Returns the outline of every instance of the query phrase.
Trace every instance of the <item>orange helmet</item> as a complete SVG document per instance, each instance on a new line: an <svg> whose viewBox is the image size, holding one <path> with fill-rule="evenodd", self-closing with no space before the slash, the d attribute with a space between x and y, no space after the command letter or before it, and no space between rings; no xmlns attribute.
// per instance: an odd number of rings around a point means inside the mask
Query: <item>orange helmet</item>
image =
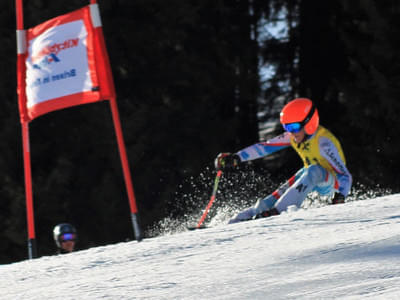
<svg viewBox="0 0 400 300"><path fill-rule="evenodd" d="M306 98L296 98L285 105L280 114L280 121L286 130L290 132L297 132L304 128L307 135L312 135L316 131L319 125L319 118L318 111L311 100Z"/></svg>

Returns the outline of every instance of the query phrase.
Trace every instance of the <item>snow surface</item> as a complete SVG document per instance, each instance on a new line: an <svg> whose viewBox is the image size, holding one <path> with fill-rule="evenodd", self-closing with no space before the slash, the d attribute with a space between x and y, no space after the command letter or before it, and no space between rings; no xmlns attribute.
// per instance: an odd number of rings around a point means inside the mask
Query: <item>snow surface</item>
<svg viewBox="0 0 400 300"><path fill-rule="evenodd" d="M0 266L0 299L217 299L400 299L400 194L367 200L350 202L341 205L295 210L274 217L230 225L221 224L207 229L183 232L144 240L139 243L135 241L94 248L65 255L51 256Z"/></svg>

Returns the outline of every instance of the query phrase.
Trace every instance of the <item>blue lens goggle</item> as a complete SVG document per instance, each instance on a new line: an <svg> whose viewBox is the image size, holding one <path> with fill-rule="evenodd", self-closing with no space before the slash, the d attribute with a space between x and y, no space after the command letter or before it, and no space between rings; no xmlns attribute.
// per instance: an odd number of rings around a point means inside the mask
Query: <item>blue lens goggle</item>
<svg viewBox="0 0 400 300"><path fill-rule="evenodd" d="M74 241L76 236L75 235L75 234L70 233L66 233L61 236L61 240L62 242L67 241Z"/></svg>
<svg viewBox="0 0 400 300"><path fill-rule="evenodd" d="M292 133L296 133L300 132L303 126L302 125L300 122L294 122L296 123L283 124L284 129L289 132Z"/></svg>

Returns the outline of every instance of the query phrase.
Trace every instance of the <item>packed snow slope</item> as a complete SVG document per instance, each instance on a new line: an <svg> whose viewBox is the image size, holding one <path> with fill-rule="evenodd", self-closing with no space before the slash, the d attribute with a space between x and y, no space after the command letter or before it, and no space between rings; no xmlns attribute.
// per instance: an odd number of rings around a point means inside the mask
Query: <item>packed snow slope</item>
<svg viewBox="0 0 400 300"><path fill-rule="evenodd" d="M378 198L325 207L295 210L274 217L230 225L221 224L207 229L183 232L144 240L139 243L135 241L100 247L65 255L47 257L0 266L0 299L198 299L400 299L400 195L391 195Z"/></svg>

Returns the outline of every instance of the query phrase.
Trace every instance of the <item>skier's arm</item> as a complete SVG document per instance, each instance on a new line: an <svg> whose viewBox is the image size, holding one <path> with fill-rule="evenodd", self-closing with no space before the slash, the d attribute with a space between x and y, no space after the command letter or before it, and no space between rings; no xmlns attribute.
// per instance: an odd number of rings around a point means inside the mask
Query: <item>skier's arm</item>
<svg viewBox="0 0 400 300"><path fill-rule="evenodd" d="M283 134L271 139L264 142L257 143L253 145L243 149L237 152L237 154L242 162L257 159L271 154L282 149L286 148L290 146L290 138L289 133L285 132Z"/></svg>
<svg viewBox="0 0 400 300"><path fill-rule="evenodd" d="M351 188L352 182L352 177L340 155L338 150L334 144L329 138L321 137L319 141L320 151L321 155L326 159L335 171L339 184L339 191L345 198L349 193Z"/></svg>

